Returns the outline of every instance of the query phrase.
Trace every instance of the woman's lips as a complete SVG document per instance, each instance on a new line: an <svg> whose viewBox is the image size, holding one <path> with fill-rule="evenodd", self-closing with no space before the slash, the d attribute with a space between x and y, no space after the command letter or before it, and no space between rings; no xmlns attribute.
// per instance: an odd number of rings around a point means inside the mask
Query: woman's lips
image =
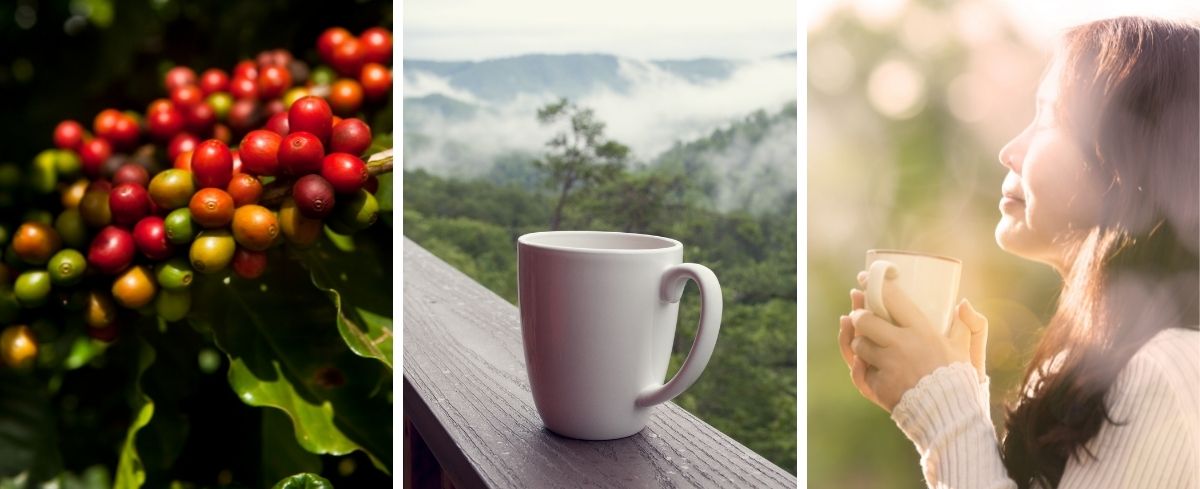
<svg viewBox="0 0 1200 489"><path fill-rule="evenodd" d="M1025 201L1015 196L1005 193L1000 200L999 205L1000 211L1004 213L1012 212L1020 209L1025 206Z"/></svg>

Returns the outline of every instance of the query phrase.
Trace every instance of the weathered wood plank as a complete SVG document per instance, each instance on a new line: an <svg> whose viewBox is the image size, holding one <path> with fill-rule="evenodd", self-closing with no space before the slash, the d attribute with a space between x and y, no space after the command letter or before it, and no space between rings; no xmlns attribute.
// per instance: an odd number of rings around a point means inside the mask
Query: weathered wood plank
<svg viewBox="0 0 1200 489"><path fill-rule="evenodd" d="M570 440L544 429L533 403L524 363L518 309L409 240L404 240L404 336L403 367L405 412L458 488L603 487L691 487L720 488L797 487L796 478L672 403L657 406L646 430L629 438L602 442Z"/></svg>

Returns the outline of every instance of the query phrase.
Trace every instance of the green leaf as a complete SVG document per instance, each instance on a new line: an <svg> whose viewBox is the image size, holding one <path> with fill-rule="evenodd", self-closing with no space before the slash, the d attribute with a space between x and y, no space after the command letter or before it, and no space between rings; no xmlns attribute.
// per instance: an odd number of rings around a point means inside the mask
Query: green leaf
<svg viewBox="0 0 1200 489"><path fill-rule="evenodd" d="M276 408L286 413L292 422L295 437L300 446L311 453L341 455L360 448L376 461L391 461L391 403L387 392L380 392L378 387L383 379L390 379L391 370L377 361L360 358L351 352L332 325L337 323L337 311L311 283L307 273L300 267L291 265L277 252L272 251L270 261L279 265L260 281L247 281L225 276L201 276L193 285L193 324L212 330L217 346L230 358L228 381L242 402L252 406Z"/></svg>
<svg viewBox="0 0 1200 489"><path fill-rule="evenodd" d="M263 487L289 475L304 472L320 472L322 465L320 458L299 446L294 435L289 419L281 411L270 409L262 410L262 451L261 468Z"/></svg>
<svg viewBox="0 0 1200 489"><path fill-rule="evenodd" d="M302 262L311 274L311 281L319 289L327 293L337 309L337 323L339 332L349 348L358 355L379 360L389 368L393 366L392 332L393 324L391 316L392 298L392 281L390 265L381 262L374 242L364 238L353 238L349 251L323 240L310 249L299 252Z"/></svg>
<svg viewBox="0 0 1200 489"><path fill-rule="evenodd" d="M62 461L59 452L54 414L45 385L29 373L18 372L0 365L0 478L10 477L31 481L44 481L58 474L62 467Z"/></svg>
<svg viewBox="0 0 1200 489"><path fill-rule="evenodd" d="M134 419L128 429L119 458L114 488L118 489L135 488L141 487L146 478L146 472L136 448L136 439L138 431L149 423L154 413L154 402L144 394L141 385L141 378L144 373L155 360L156 352L141 336L137 336L138 348L138 362L134 382L134 392L133 405Z"/></svg>
<svg viewBox="0 0 1200 489"><path fill-rule="evenodd" d="M333 485L327 480L315 474L309 473L302 473L293 475L279 481L272 489L333 489Z"/></svg>

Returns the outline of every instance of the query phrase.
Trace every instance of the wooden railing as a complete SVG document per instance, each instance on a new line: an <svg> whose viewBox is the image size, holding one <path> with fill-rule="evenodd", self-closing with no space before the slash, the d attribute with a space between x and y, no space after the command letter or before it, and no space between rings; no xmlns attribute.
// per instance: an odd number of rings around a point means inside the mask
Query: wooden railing
<svg viewBox="0 0 1200 489"><path fill-rule="evenodd" d="M526 373L517 308L406 238L404 244L403 382L404 396L404 485L410 488L437 487L473 488L682 487L728 488L797 487L796 478L671 402L656 407L645 431L627 438L601 442L572 440L545 430L534 406Z"/></svg>

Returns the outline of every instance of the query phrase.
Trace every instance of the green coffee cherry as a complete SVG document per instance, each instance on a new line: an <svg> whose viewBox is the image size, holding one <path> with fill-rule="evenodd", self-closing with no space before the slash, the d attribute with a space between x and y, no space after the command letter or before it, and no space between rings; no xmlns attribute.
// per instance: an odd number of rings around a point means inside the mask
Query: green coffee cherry
<svg viewBox="0 0 1200 489"><path fill-rule="evenodd" d="M73 285L79 282L82 278L87 266L87 261L83 254L73 249L64 249L55 254L48 263L47 267L50 277L54 284L59 285Z"/></svg>
<svg viewBox="0 0 1200 489"><path fill-rule="evenodd" d="M56 150L45 150L37 155L31 167L26 180L29 187L33 192L40 194L47 194L54 191L57 180L57 171L56 166L57 154Z"/></svg>
<svg viewBox="0 0 1200 489"><path fill-rule="evenodd" d="M155 312L166 321L178 321L184 319L190 310L191 302L191 291L187 289L182 290L163 290L158 294L155 304Z"/></svg>
<svg viewBox="0 0 1200 489"><path fill-rule="evenodd" d="M111 211L109 207L109 191L93 190L85 193L79 205L79 210L84 221L90 228L101 228L111 223Z"/></svg>
<svg viewBox="0 0 1200 489"><path fill-rule="evenodd" d="M187 207L195 191L192 172L181 169L168 169L153 177L149 185L149 193L151 198L160 208L169 210Z"/></svg>
<svg viewBox="0 0 1200 489"><path fill-rule="evenodd" d="M23 273L18 277L14 287L14 291L17 299L23 307L34 307L42 305L51 291L51 279L49 273L44 270L30 270Z"/></svg>
<svg viewBox="0 0 1200 489"><path fill-rule="evenodd" d="M313 83L314 86L328 86L332 84L336 78L336 74L330 66L322 65L317 67L311 72L310 79Z"/></svg>
<svg viewBox="0 0 1200 489"><path fill-rule="evenodd" d="M190 249L189 257L193 269L201 273L209 274L218 272L226 268L232 260L236 247L235 241L231 233L224 229L204 230L197 236Z"/></svg>
<svg viewBox="0 0 1200 489"><path fill-rule="evenodd" d="M214 114L218 120L225 120L233 104L233 99L232 95L226 92L215 92L206 99L209 105L213 108Z"/></svg>
<svg viewBox="0 0 1200 489"><path fill-rule="evenodd" d="M183 207L170 212L164 220L165 228L168 240L173 244L179 245L191 242L195 236L196 228L192 220L190 211L187 207Z"/></svg>
<svg viewBox="0 0 1200 489"><path fill-rule="evenodd" d="M193 278L193 270L187 260L180 258L174 258L158 265L156 272L156 280L161 287L166 290L178 290L188 288L192 282Z"/></svg>
<svg viewBox="0 0 1200 489"><path fill-rule="evenodd" d="M56 219L54 225L55 229L60 236L65 246L78 249L85 249L89 243L87 233L87 227L83 219L82 215L77 208L63 210Z"/></svg>
<svg viewBox="0 0 1200 489"><path fill-rule="evenodd" d="M360 189L354 196L346 200L339 200L334 212L333 218L327 222L333 230L343 234L349 234L367 228L377 220L379 212L378 201L371 193L364 189Z"/></svg>
<svg viewBox="0 0 1200 489"><path fill-rule="evenodd" d="M59 178L66 179L72 179L78 176L81 170L81 161L79 157L74 151L66 150L59 150L56 152L55 165Z"/></svg>

